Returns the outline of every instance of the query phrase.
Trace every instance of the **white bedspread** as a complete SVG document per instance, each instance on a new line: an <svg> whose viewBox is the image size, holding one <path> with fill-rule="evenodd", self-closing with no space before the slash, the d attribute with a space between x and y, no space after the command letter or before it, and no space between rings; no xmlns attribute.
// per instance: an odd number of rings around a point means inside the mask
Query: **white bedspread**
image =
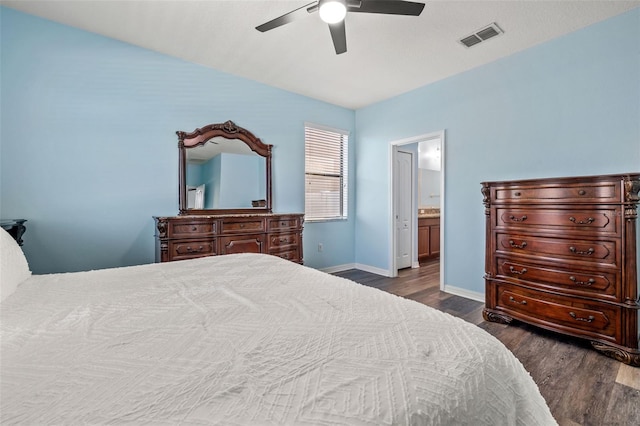
<svg viewBox="0 0 640 426"><path fill-rule="evenodd" d="M516 358L500 342L476 326L420 304L267 255L243 254L88 272L32 276L1 304L0 422L4 424L219 424L230 425L335 424L358 425L545 425L556 424L535 383Z"/></svg>

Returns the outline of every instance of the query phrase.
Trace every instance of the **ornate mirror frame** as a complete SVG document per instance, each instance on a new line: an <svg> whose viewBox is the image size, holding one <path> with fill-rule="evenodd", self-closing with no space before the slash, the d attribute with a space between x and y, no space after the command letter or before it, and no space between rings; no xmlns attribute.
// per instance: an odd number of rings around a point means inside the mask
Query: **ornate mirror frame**
<svg viewBox="0 0 640 426"><path fill-rule="evenodd" d="M196 129L192 132L177 131L179 152L179 215L204 215L229 214L272 213L272 192L271 169L272 145L264 143L252 133L229 120L224 123L212 124ZM266 203L265 207L229 209L187 209L187 190L186 179L187 163L187 150L203 145L215 137L221 137L231 140L238 140L243 142L253 151L266 159Z"/></svg>

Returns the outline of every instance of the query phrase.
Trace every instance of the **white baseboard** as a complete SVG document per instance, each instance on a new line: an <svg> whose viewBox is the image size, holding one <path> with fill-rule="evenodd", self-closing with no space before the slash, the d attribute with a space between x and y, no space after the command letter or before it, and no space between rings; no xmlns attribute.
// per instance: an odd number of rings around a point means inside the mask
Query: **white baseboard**
<svg viewBox="0 0 640 426"><path fill-rule="evenodd" d="M339 265L323 268L317 269L323 272L329 273L333 273L340 272L352 269L362 270L363 271L387 277L390 277L388 270L383 269L374 267L367 265L355 263Z"/></svg>
<svg viewBox="0 0 640 426"><path fill-rule="evenodd" d="M330 274L333 273L340 272L352 269L358 269L356 265L357 264L352 263L350 264L346 264L333 266L319 269L320 271L325 272Z"/></svg>
<svg viewBox="0 0 640 426"><path fill-rule="evenodd" d="M444 285L444 292L476 301L484 303L485 301L485 294L449 285Z"/></svg>
<svg viewBox="0 0 640 426"><path fill-rule="evenodd" d="M387 277L391 277L389 270L379 268L367 265L356 263L354 268L361 270L375 274Z"/></svg>

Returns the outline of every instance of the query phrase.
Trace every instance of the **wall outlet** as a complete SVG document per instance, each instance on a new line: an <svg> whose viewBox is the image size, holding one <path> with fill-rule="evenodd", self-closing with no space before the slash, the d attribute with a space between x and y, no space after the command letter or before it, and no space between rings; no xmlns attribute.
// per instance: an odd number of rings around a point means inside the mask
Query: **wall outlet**
<svg viewBox="0 0 640 426"><path fill-rule="evenodd" d="M318 252L322 252L323 250L323 245L324 244L320 243L318 245Z"/></svg>

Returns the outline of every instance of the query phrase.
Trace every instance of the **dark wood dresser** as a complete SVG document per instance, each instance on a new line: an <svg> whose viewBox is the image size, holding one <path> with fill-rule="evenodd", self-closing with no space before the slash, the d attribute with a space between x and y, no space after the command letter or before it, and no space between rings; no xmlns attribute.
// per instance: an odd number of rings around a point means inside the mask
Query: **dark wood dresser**
<svg viewBox="0 0 640 426"><path fill-rule="evenodd" d="M561 178L482 183L486 218L486 307L483 312L485 320L509 323L515 319L551 330L589 340L594 348L627 364L640 367L640 319L638 313L640 307L637 256L637 206L639 202L640 174Z"/></svg>
<svg viewBox="0 0 640 426"><path fill-rule="evenodd" d="M269 253L297 263L303 264L302 240L303 214L269 214L190 215L168 217L154 217L156 224L156 262L165 262L217 255L237 253Z"/></svg>
<svg viewBox="0 0 640 426"><path fill-rule="evenodd" d="M8 232L12 236L19 246L23 245L22 237L26 230L26 226L23 224L28 220L24 219L0 219L0 226Z"/></svg>

